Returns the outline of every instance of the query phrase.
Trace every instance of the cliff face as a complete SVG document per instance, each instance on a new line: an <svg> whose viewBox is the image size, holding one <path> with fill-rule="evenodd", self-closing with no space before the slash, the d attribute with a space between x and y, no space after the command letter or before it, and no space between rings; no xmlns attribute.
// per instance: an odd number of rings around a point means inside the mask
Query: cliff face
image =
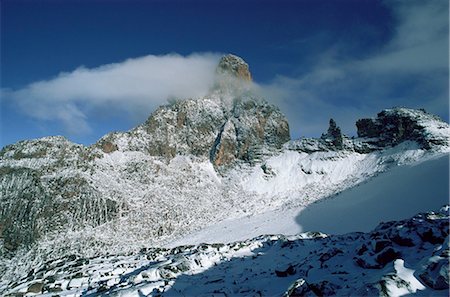
<svg viewBox="0 0 450 297"><path fill-rule="evenodd" d="M0 250L0 255L7 255L14 252L19 248L28 248L38 239L45 234L63 232L68 229L77 229L88 226L95 227L107 222L117 216L119 206L117 201L101 194L88 177L94 170L92 161L99 156L90 149L73 143L62 137L47 137L36 140L23 141L0 150L0 238L4 248Z"/></svg>
<svg viewBox="0 0 450 297"><path fill-rule="evenodd" d="M217 136L210 155L211 161L217 166L227 165L237 159L252 162L256 161L265 150L280 149L284 143L290 140L289 131L289 127L286 119L278 109L264 102L253 100L236 102L229 116Z"/></svg>

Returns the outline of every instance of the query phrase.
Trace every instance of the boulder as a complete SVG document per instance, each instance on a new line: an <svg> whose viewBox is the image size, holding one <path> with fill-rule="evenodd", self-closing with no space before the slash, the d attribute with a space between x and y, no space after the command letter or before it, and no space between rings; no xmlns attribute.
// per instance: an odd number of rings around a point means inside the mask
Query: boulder
<svg viewBox="0 0 450 297"><path fill-rule="evenodd" d="M449 283L450 273L448 268L450 263L449 260L450 251L449 244L449 238L447 237L445 241L441 247L435 251L431 257L427 261L423 267L418 273L420 279L429 287L436 290L449 290Z"/></svg>
<svg viewBox="0 0 450 297"><path fill-rule="evenodd" d="M286 297L296 297L317 296L317 295L313 293L308 284L303 278L296 280L288 289L283 296Z"/></svg>

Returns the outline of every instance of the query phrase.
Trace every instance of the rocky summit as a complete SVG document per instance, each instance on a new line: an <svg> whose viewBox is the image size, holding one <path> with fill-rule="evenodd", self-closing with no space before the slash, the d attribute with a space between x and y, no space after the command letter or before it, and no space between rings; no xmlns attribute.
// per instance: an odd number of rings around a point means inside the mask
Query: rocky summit
<svg viewBox="0 0 450 297"><path fill-rule="evenodd" d="M405 268L398 257L403 242L386 243L382 234L378 238L380 247L372 247L365 241L365 250L354 256L354 247L339 247L338 241L356 238L368 239L373 233L366 235L356 234L336 238L336 242L313 238L297 240L292 244L283 240L265 238L228 245L176 249L171 251L154 249L221 222L253 218L273 212L282 212L281 218L294 223L292 215L298 209L369 181L375 176L400 166L447 156L450 151L450 125L425 111L403 108L386 109L373 118L357 121L358 137L349 137L343 134L335 121L330 119L328 131L319 138L305 138L290 140L289 126L286 118L278 109L254 93L248 64L235 55L226 55L218 63L215 84L206 96L175 101L154 111L144 123L129 131L109 133L91 146L76 145L60 135L25 141L3 147L0 154L0 294L25 295L62 292L67 295L100 294L128 288L141 297L144 290L150 295L169 290L172 279L190 271L194 264L201 270L211 266L200 261L219 261L229 252L238 255L254 243L262 247L269 241L271 245L284 247L275 254L281 266L271 268L268 274L263 265L256 276L261 280L265 274L283 286L277 286L290 297L312 291L320 295L330 292L350 293L355 288L362 294L383 291L387 285L403 284ZM424 243L414 244L405 254L412 255L419 251L423 259L443 241L435 239L435 233L442 237L448 236L448 230L440 223L419 236ZM421 278L430 289L440 288L449 281L440 271L448 264L433 264L434 258L427 258L428 268L420 268ZM237 295L257 295L259 282L248 290L239 284L255 276L250 265L245 270L235 274L238 278L231 286ZM362 288L359 272L394 265L400 276L384 274ZM330 263L334 265L326 282L307 273L316 273ZM215 274L204 279L213 294L216 287L225 288ZM291 249L302 254L287 261L282 254ZM272 222L270 231L280 225L267 215L260 223ZM347 274L353 280L349 288L339 279ZM346 254L346 266L341 269L338 262L333 261ZM203 257L203 249L214 251L212 260ZM312 259L316 262L313 271L303 265ZM321 251L322 242L329 250L327 255ZM358 265L357 274L346 269ZM304 253L300 246L314 245ZM411 292L415 290L406 284L402 289ZM247 231L257 233L258 226ZM104 267L104 261L116 263ZM151 254L139 252L150 248ZM422 225L428 225L425 221L415 221Z"/></svg>
<svg viewBox="0 0 450 297"><path fill-rule="evenodd" d="M216 72L220 74L231 75L239 79L246 81L252 81L252 77L249 68L248 64L241 58L234 55L230 54L223 57L222 58L219 63Z"/></svg>
<svg viewBox="0 0 450 297"><path fill-rule="evenodd" d="M153 113L144 124L129 132L108 134L96 144L103 152L107 153L117 150L136 150L143 151L153 156L159 156L170 158L180 154L210 157L215 166L227 166L238 160L252 162L263 151L279 150L283 144L290 140L289 127L287 120L277 107L270 104L261 98L256 97L251 93L230 92L223 88L215 89L210 94L203 98L183 100L170 105L160 107ZM243 82L251 81L251 76L247 64L240 58L233 55L226 55L221 59L216 71L221 74L217 78L219 87L224 80L231 78Z"/></svg>

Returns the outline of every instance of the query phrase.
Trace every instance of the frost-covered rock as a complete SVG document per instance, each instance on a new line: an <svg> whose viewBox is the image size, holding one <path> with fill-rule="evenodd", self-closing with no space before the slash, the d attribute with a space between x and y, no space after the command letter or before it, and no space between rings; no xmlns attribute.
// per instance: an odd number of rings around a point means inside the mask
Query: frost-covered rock
<svg viewBox="0 0 450 297"><path fill-rule="evenodd" d="M450 255L449 238L448 236L445 241L440 248L433 253L433 257L431 257L425 262L423 266L418 272L420 279L428 286L434 289L439 290L444 290L449 288L449 267L450 263L449 259Z"/></svg>
<svg viewBox="0 0 450 297"><path fill-rule="evenodd" d="M371 232L328 236L306 233L287 237L282 235L265 235L243 241L228 243L181 246L170 248L144 248L135 253L86 258L75 254L37 264L32 269L22 272L15 280L3 278L0 284L0 294L13 295L52 294L78 296L92 295L163 296L208 296L220 294L236 296L398 296L417 293L429 296L448 296L448 262L441 262L444 257L448 261L448 246L424 241L420 234L415 235L416 246L403 246L389 240L389 236L401 229L405 229L405 233L412 234L417 230L431 230L435 233L441 233L448 244L448 207L435 212L420 214L410 219L383 223ZM354 264L354 258L357 253L368 262L377 262L377 251L388 245L400 252L381 267L362 267ZM367 246L367 251L359 252L361 246ZM379 244L382 237L386 243ZM447 249L446 257L441 254Z"/></svg>
<svg viewBox="0 0 450 297"><path fill-rule="evenodd" d="M261 99L253 98L235 98L231 109L219 98L213 96L213 98L191 99L178 102L173 105L161 107L154 112L144 124L126 133L114 133L106 135L94 146L101 149L105 153L110 153L117 150L124 151L140 151L147 154L171 159L178 155L191 155L210 158L215 166L230 165L238 160L252 162L262 152L279 150L290 139L289 132L289 126L285 117L278 109Z"/></svg>
<svg viewBox="0 0 450 297"><path fill-rule="evenodd" d="M444 145L448 146L450 142L449 133L450 129L449 125L438 117L428 113L424 110L419 110L404 108L394 108L384 110L378 114L376 119L359 119L356 124L358 130L357 132L359 137L373 138L377 138L377 144L382 147L396 145L403 141L410 140L418 142L424 149L429 149L435 146Z"/></svg>
<svg viewBox="0 0 450 297"><path fill-rule="evenodd" d="M29 247L44 234L63 232L68 228L76 228L88 226L97 226L106 222L116 216L118 208L116 201L101 194L89 181L87 174L92 168L91 162L95 159L96 155L83 146L72 143L63 137L58 136L20 142L3 148L0 153L0 190L1 194L0 205L0 235L3 240L3 245L0 254L8 255L15 252L20 247Z"/></svg>
<svg viewBox="0 0 450 297"><path fill-rule="evenodd" d="M289 130L289 126L285 117L278 109L261 101L253 100L242 101L236 102L230 116L218 135L211 151L211 160L216 166L229 165L233 160L238 159L253 162L260 159L261 153L268 150L279 149L290 139Z"/></svg>
<svg viewBox="0 0 450 297"><path fill-rule="evenodd" d="M252 77L249 69L249 65L241 58L231 54L229 54L222 57L218 65L217 69L217 73L223 75L230 75L242 80L247 81L251 81Z"/></svg>
<svg viewBox="0 0 450 297"><path fill-rule="evenodd" d="M290 142L285 144L285 147L291 150L295 150L301 152L311 153L315 152L334 151L346 150L347 151L360 151L360 146L353 139L349 139L346 135L342 134L341 130L333 119L330 119L329 123L329 127L326 133L323 133L320 138L301 138L297 140L290 141ZM370 152L371 150L367 151Z"/></svg>
<svg viewBox="0 0 450 297"><path fill-rule="evenodd" d="M385 109L378 114L376 119L359 119L356 123L358 138L350 138L342 134L340 129L334 120L330 119L328 131L319 138L301 138L290 142L285 146L290 149L309 153L321 151L335 151L339 150L352 151L360 153L368 153L381 150L398 145L403 142L410 141L418 143L420 147L427 150L437 148L438 150L443 147L448 148L450 145L450 128L449 124L443 121L438 117L428 113L423 110L419 110L404 108Z"/></svg>
<svg viewBox="0 0 450 297"><path fill-rule="evenodd" d="M339 127L337 126L336 122L332 119L330 119L329 123L329 127L326 134L323 134L321 138L324 140L329 140L333 146L337 149L341 149L343 148L343 144L344 138Z"/></svg>

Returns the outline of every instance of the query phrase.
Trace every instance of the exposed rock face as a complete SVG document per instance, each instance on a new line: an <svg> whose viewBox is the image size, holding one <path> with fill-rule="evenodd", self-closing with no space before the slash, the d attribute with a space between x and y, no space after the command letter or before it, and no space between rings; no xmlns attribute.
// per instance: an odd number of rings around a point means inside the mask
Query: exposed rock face
<svg viewBox="0 0 450 297"><path fill-rule="evenodd" d="M231 115L227 120L217 137L210 156L211 160L216 166L220 166L229 164L235 159L239 159L251 162L258 159L263 150L272 148L279 149L286 142L290 140L289 131L289 127L287 121L278 109L263 102L251 101L245 101L237 102L232 110Z"/></svg>
<svg viewBox="0 0 450 297"><path fill-rule="evenodd" d="M105 140L106 141L102 141L100 144L102 151L106 153L110 153L118 150L118 149L117 145L109 141Z"/></svg>
<svg viewBox="0 0 450 297"><path fill-rule="evenodd" d="M376 119L365 118L363 119L359 119L356 123L358 136L361 137L366 137L370 138L377 137L381 134L380 132L380 128L377 124Z"/></svg>
<svg viewBox="0 0 450 297"><path fill-rule="evenodd" d="M198 156L207 156L221 127L226 120L226 114L221 103L207 98L204 99L180 101L174 105L162 107L156 110L149 118L143 126L148 135L147 140L147 150L150 155L172 158L177 154L192 154Z"/></svg>
<svg viewBox="0 0 450 297"><path fill-rule="evenodd" d="M215 165L228 164L232 162L235 158L238 153L237 143L236 128L232 120L228 120L223 126L217 137L214 145L211 151L210 158Z"/></svg>
<svg viewBox="0 0 450 297"><path fill-rule="evenodd" d="M369 152L373 150L368 149L363 145L349 138L341 132L341 130L333 119L330 119L329 123L329 127L326 133L323 133L320 138L303 138L289 142L286 147L290 149L304 152L309 153L321 151L335 151L342 150L355 151L363 153Z"/></svg>
<svg viewBox="0 0 450 297"><path fill-rule="evenodd" d="M232 54L228 54L221 59L217 68L217 72L220 74L230 74L235 77L242 80L247 81L251 81L252 79L251 73L250 73L248 64L241 58Z"/></svg>
<svg viewBox="0 0 450 297"><path fill-rule="evenodd" d="M216 166L228 165L237 160L252 161L263 147L267 150L280 149L284 143L290 140L289 127L286 119L279 109L262 100L254 99L236 99L230 111L223 102L212 99L204 98L200 100L188 100L179 102L172 106L163 107L154 112L143 126L149 137L147 149L150 155L172 158L178 154L192 154L196 156L208 156Z"/></svg>
<svg viewBox="0 0 450 297"><path fill-rule="evenodd" d="M428 286L434 289L439 290L448 290L449 286L449 280L450 276L449 265L450 249L449 245L448 236L441 248L437 250L433 253L433 257L430 257L424 266L421 271L418 272L421 280Z"/></svg>
<svg viewBox="0 0 450 297"><path fill-rule="evenodd" d="M429 149L435 145L448 145L449 140L447 135L440 136L439 130L443 131L448 128L448 124L437 117L428 113L424 110L418 110L403 108L393 108L384 110L378 114L376 119L361 119L356 122L358 137L377 138L378 145L382 147L396 145L403 141L410 140L418 142L424 149ZM435 123L435 127L430 127L429 123ZM430 131L430 128L433 128L437 131Z"/></svg>
<svg viewBox="0 0 450 297"><path fill-rule="evenodd" d="M0 159L4 162L0 168L0 236L3 240L5 254L13 253L18 247L28 247L45 234L51 232L63 232L69 225L74 227L87 226L95 227L108 221L117 215L118 207L116 201L103 196L88 181L83 173L90 169L89 161L96 156L83 146L72 143L63 137L47 137L41 139L21 142L6 147L0 151ZM13 161L8 164L7 159Z"/></svg>
<svg viewBox="0 0 450 297"><path fill-rule="evenodd" d="M234 55L229 54L221 58L221 59L216 69L216 78L215 85L213 89L215 92L219 93L224 97L229 96L237 98L245 96L245 93L251 92L252 83L252 78L250 73L248 64L242 59Z"/></svg>

